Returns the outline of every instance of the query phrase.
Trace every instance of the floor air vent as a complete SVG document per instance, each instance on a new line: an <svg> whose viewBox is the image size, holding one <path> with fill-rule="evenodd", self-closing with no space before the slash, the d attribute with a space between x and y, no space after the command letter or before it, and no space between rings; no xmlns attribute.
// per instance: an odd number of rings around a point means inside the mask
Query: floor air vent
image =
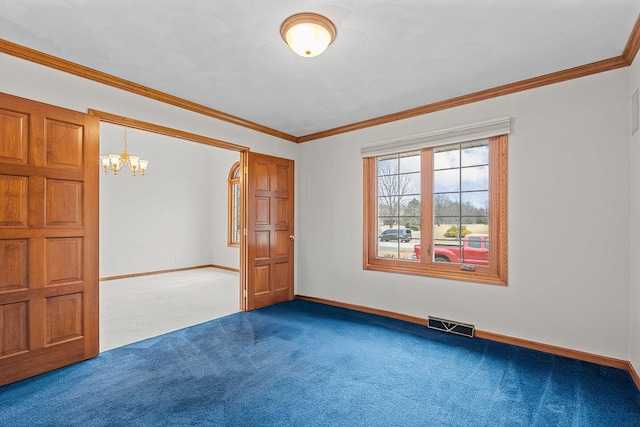
<svg viewBox="0 0 640 427"><path fill-rule="evenodd" d="M439 318L429 316L427 325L429 328L451 333L460 335L468 337L473 337L474 335L475 329L473 325L467 324Z"/></svg>

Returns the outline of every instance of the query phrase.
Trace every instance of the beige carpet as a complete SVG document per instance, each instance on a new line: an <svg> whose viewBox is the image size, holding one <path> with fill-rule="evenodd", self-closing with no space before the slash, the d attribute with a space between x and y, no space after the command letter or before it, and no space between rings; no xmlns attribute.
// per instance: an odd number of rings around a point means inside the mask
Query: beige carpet
<svg viewBox="0 0 640 427"><path fill-rule="evenodd" d="M100 350L104 351L165 333L201 323L239 311L239 273L212 268L200 269L100 282Z"/></svg>

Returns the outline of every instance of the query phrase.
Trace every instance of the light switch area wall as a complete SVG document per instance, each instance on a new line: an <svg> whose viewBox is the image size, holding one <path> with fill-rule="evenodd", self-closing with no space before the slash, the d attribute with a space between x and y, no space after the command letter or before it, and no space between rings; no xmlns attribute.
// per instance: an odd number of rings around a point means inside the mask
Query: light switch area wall
<svg viewBox="0 0 640 427"><path fill-rule="evenodd" d="M127 129L128 153L150 161L145 177L133 177L125 165L118 176L101 172L100 185L100 277L107 277L211 264L234 268L239 267L239 248L227 247L227 177L231 165L239 159L239 153L140 130ZM123 126L101 123L101 154L117 154L123 151Z"/></svg>

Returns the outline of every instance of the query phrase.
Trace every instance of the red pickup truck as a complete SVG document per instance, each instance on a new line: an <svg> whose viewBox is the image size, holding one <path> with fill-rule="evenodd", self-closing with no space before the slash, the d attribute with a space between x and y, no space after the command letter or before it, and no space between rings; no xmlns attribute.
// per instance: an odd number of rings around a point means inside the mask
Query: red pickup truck
<svg viewBox="0 0 640 427"><path fill-rule="evenodd" d="M467 234L463 239L462 246L454 245L435 245L434 250L434 260L437 262L447 262L482 265L488 265L489 261L489 236L486 234ZM414 246L414 259L421 259L421 246L419 244Z"/></svg>

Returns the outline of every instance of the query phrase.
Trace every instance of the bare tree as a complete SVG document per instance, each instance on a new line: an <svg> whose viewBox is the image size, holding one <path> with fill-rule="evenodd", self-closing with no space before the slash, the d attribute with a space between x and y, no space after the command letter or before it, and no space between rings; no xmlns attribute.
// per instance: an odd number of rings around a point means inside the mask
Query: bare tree
<svg viewBox="0 0 640 427"><path fill-rule="evenodd" d="M407 228L418 227L420 226L421 212L421 203L417 198L413 197L408 202L402 209L401 214L404 216L403 221Z"/></svg>
<svg viewBox="0 0 640 427"><path fill-rule="evenodd" d="M469 199L462 201L453 200L448 194L436 193L433 200L434 212L434 220L436 225L446 224L451 222L454 219L459 220L461 224L477 223L488 224L488 201L483 208L475 205Z"/></svg>
<svg viewBox="0 0 640 427"><path fill-rule="evenodd" d="M398 222L401 210L401 208L405 205L411 190L411 184L410 177L406 174L400 174L398 168L398 162L385 161L379 163L378 172L378 217L384 217L383 224L392 226Z"/></svg>

